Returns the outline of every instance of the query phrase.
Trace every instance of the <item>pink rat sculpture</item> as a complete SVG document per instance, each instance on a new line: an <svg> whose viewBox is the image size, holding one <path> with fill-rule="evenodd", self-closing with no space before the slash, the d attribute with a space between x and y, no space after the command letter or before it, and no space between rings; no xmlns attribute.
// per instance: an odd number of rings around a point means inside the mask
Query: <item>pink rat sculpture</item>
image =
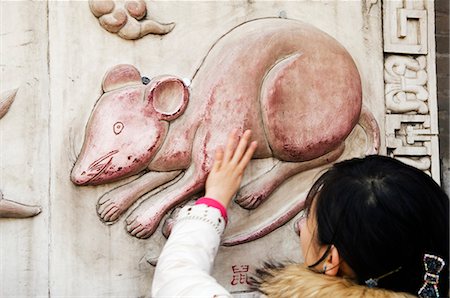
<svg viewBox="0 0 450 298"><path fill-rule="evenodd" d="M294 20L267 18L247 22L238 26L221 37L210 50L192 79L192 84L188 87L181 79L171 76L154 77L148 85L142 84L140 72L132 65L117 65L107 72L102 84L104 93L95 105L87 125L84 143L70 177L75 185L96 185L115 181L143 172L147 173L128 184L106 193L98 202L98 214L104 222L113 222L144 194L163 184L163 189L144 202L145 212L133 212L127 219L127 231L139 238L146 238L153 234L163 217L173 208L203 190L205 181L212 165L215 148L226 143L227 135L233 130L252 129L252 139L259 142L254 158L275 158L280 161L262 176L242 187L235 201L246 209L256 208L286 179L300 172L332 162L342 154L345 140L358 122L365 128L372 143L371 153L377 152L379 131L373 116L362 108L361 82L358 71L350 55L336 40L313 26ZM286 222L296 214L288 214L261 230L270 231ZM245 239L255 239L267 232L260 232Z"/></svg>

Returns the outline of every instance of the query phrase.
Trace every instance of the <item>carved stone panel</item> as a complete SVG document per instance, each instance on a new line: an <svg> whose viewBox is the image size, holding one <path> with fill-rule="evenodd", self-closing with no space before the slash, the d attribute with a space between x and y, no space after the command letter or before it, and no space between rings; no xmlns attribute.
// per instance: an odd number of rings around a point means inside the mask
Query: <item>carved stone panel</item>
<svg viewBox="0 0 450 298"><path fill-rule="evenodd" d="M300 173L329 164L341 157L345 149L345 140L358 122L364 130L370 152L377 153L379 148L379 129L372 113L366 108L362 109L362 95L360 76L351 56L336 40L311 25L295 20L264 18L240 24L221 37L210 49L188 86L178 77L167 75L158 76L144 84L139 71L131 65L118 65L109 70L103 79L102 88L104 93L97 102L86 127L85 143L71 173L72 182L79 186L109 183L140 173L146 173L132 182L109 192L100 199L97 210L102 222L113 223L143 195L162 185L163 190L149 197L129 215L126 221L128 233L139 238L147 238L153 235L166 214L172 209L203 190L216 148L224 143L232 130L250 129L259 145L255 153L255 159L272 159L275 165L240 189L235 201L241 207L250 211L268 206L279 211L282 206L271 203L271 196L284 181ZM222 244L230 246L258 239L285 224L300 211L301 201L286 201L282 203L286 210L283 214L275 212L270 217L261 217L256 226L240 224L240 235L228 235ZM327 121L334 118L332 127ZM301 116L302 122L295 121Z"/></svg>
<svg viewBox="0 0 450 298"><path fill-rule="evenodd" d="M235 295L244 295L250 274L267 259L301 261L301 252L295 225L307 191L315 178L334 161L378 152L390 153L426 164L434 137L433 121L408 117L432 114L429 61L416 57L389 60L389 67L383 68L381 1L132 1L2 1L1 55L2 91L23 83L9 113L0 121L2 166L0 187L8 198L28 198L27 192L34 195L23 203L42 205L42 213L32 219L1 219L3 276L0 296L111 297L149 297L154 267L179 206L190 202L202 194L204 178L211 163L211 154L231 128L252 128L262 147L245 174L241 190L229 210L229 223L213 269L213 276ZM336 84L358 82L354 76L347 82L339 71L357 69L360 80L360 95L356 101L343 102ZM278 23L301 22L303 27L288 29L309 34L308 42L296 42L300 49L285 51L295 43ZM147 29L155 24L150 21L173 22L166 35L155 35ZM385 122L384 79L389 86L391 116L403 116ZM406 35L419 24L420 15L406 11ZM327 49L333 49L354 61L338 65ZM327 48L311 41L324 37L334 40ZM307 52L323 56L304 63ZM383 135L387 127L391 138L379 139L378 126ZM331 95L328 100L316 96L321 92ZM401 5L406 10L421 8ZM314 68L324 62L325 68Z"/></svg>

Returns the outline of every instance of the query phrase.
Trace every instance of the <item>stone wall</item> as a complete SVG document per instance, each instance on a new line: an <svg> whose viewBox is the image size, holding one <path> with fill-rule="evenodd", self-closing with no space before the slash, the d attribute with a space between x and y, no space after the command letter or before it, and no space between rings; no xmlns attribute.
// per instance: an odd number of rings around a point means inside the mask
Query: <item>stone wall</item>
<svg viewBox="0 0 450 298"><path fill-rule="evenodd" d="M106 31L92 12L87 1L2 1L0 14L0 65L1 71L0 92L18 88L15 100L7 114L0 121L0 188L5 198L31 205L40 205L43 211L35 217L27 219L6 218L0 220L0 297L142 297L149 294L155 262L165 241L162 228L167 215L150 239L138 239L127 234L126 218L139 211L159 189L146 193L116 221L106 224L100 220L97 208L98 200L127 183L132 184L143 176L137 176L103 185L76 186L71 180L71 171L83 144L86 124L102 92L102 79L107 70L118 64L132 64L147 78L169 73L188 80L193 77L216 41L232 29L246 22L261 18L287 18L308 23L329 34L345 47L352 57L361 76L364 106L372 113L381 130L380 153L402 156L413 162L426 160L424 170L431 174L438 166L430 162L437 135L429 130L431 115L413 115L413 124L429 125L412 130L412 144L404 141L411 125L396 126L397 122L390 121L391 135L386 135L385 80L385 54L383 50L383 2L375 0L348 1L147 1L149 8L146 18L175 23L174 30L166 35L142 35L135 23L115 34ZM231 292L245 291L248 273L267 259L300 260L300 249L295 228L296 212L294 217L265 237L239 245L220 247L213 274ZM225 237L238 236L246 232L263 230L265 221L293 213L289 207L298 205L314 178L328 165L321 165L292 177L274 191L270 199L255 210L247 210L233 203L230 210L230 221ZM393 60L390 86L403 95L406 91L400 88L404 82L417 83L414 76L427 70L428 86L434 96L434 43L430 43L426 64L421 52L417 61L409 61L409 52L399 52ZM406 38L406 43L413 42L417 36L425 39L424 44L433 39L434 22L422 27L426 15L434 16L434 11L423 0L409 3L402 11L412 14L402 28L415 36ZM356 126L345 142L345 150L340 159L364 155L373 135L365 134L363 126ZM252 162L243 184L251 184L276 166L277 160ZM396 8L386 15L396 25ZM448 104L441 111L441 119L448 119ZM398 114L393 119L408 120L411 115ZM405 57L414 69L404 68ZM111 125L108 132L120 133ZM386 137L393 147L388 152ZM415 34L426 27L426 34ZM420 83L414 90L426 88ZM111 23L108 30L117 31ZM432 138L434 143L422 146ZM129 41L124 38L142 38ZM437 110L430 106L431 114Z"/></svg>
<svg viewBox="0 0 450 298"><path fill-rule="evenodd" d="M437 80L439 119L440 148L441 166L441 179L443 188L450 194L450 175L449 144L449 99L450 95L449 88L449 15L449 1L445 0L438 0L435 2L436 32L436 58Z"/></svg>
<svg viewBox="0 0 450 298"><path fill-rule="evenodd" d="M149 197L159 190L145 194L117 220L106 225L101 221L96 208L100 198L127 183L142 178L138 176L103 185L76 186L71 180L71 171L84 141L86 124L94 107L102 94L102 78L109 69L118 64L132 64L145 76L151 78L167 74L191 80L214 43L233 28L251 20L270 17L278 20L287 18L311 24L330 35L346 48L355 62L361 77L365 105L384 130L383 61L381 27L381 2L367 1L324 2L318 1L180 1L147 1L149 8L146 18L166 23L175 22L175 28L166 35L136 35L136 25L116 34L106 31L92 12L87 1L1 1L1 91L19 88L9 112L0 120L1 136L0 140L1 154L0 189L6 199L43 207L40 215L27 219L7 218L0 221L0 239L2 250L0 255L1 297L30 296L85 297L141 297L149 294L155 262L165 241L162 230L166 217L150 239L138 239L128 234L126 219L152 201ZM299 260L301 253L294 223L299 212L292 212L292 206L299 206L314 177L323 169L323 165L299 174L283 183L264 204L252 211L233 204L225 237L239 236L251 231L264 230L265 223L277 218L283 220L290 213L294 218L263 238L233 246L221 246L213 274L229 291L238 292L246 288L248 273L266 259ZM345 150L340 159L363 155L373 134L367 137L358 125L346 142ZM274 168L277 161L268 159L252 164L244 184L249 184ZM105 132L119 134L113 122ZM381 153L386 153L382 137ZM302 119L290 119L300 125ZM316 109L318 117L324 109ZM192 80L192 87L201 83Z"/></svg>

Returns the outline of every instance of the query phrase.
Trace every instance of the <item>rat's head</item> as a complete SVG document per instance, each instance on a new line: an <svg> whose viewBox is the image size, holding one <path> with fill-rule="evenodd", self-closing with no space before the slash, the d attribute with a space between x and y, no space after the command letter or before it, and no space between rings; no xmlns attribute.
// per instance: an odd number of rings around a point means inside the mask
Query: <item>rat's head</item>
<svg viewBox="0 0 450 298"><path fill-rule="evenodd" d="M165 138L168 128L168 122L180 116L185 110L189 96L188 89L179 78L168 76L163 76L152 79L148 84L146 78L142 79L138 70L130 65L118 65L109 71L104 78L102 85L104 93L97 102L87 123L84 142L79 156L71 172L71 181L77 185L92 185L112 182L138 173L145 169L154 157Z"/></svg>

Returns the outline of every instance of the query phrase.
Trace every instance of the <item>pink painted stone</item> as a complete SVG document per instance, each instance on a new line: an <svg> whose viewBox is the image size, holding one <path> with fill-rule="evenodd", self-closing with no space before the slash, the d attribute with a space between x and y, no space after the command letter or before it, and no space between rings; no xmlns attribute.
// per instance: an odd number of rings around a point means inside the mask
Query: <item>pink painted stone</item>
<svg viewBox="0 0 450 298"><path fill-rule="evenodd" d="M96 104L86 128L86 135L82 150L71 174L72 181L78 185L92 185L112 182L147 170L141 178L107 193L99 200L98 213L104 222L113 222L142 195L158 186L169 182L183 170L182 177L143 203L127 220L127 229L133 235L140 238L150 237L166 213L195 194L202 191L212 164L215 148L226 143L227 136L233 129L253 131L253 139L259 143L254 158L275 158L281 161L274 168L242 189L235 200L246 209L257 208L286 179L300 172L332 162L343 153L345 140L359 120L362 105L361 84L358 71L350 55L335 39L314 27L298 21L268 18L248 22L236 27L218 40L211 49L192 79L192 84L188 87L179 79L169 76L154 77L148 85L141 84L139 71L130 65L119 65L110 70L103 81L104 93ZM283 224L295 215L288 212L289 216L273 222L245 239L255 239Z"/></svg>

